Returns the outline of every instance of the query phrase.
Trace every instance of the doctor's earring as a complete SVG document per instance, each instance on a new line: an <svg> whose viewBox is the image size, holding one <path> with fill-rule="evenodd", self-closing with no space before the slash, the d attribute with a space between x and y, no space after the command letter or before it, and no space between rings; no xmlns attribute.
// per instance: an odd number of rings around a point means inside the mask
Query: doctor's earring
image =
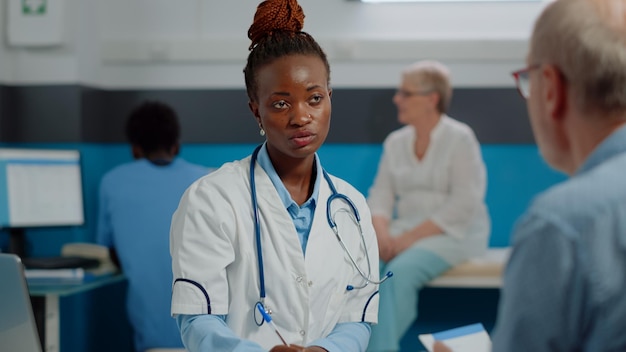
<svg viewBox="0 0 626 352"><path fill-rule="evenodd" d="M261 136L265 136L266 133L265 132L263 128L260 128L259 135Z"/></svg>

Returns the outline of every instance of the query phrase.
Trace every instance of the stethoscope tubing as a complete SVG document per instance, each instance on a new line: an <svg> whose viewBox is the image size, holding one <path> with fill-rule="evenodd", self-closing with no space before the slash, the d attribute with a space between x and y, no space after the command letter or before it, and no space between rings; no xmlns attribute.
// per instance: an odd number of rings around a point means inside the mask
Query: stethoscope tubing
<svg viewBox="0 0 626 352"><path fill-rule="evenodd" d="M357 208L348 196L338 193L330 177L326 171L322 168L322 173L332 192L327 201L327 220L336 237L352 264L364 281L362 285L358 286L349 285L345 288L349 291L356 289L361 289L365 287L369 284L381 284L394 274L389 271L382 280L371 280L371 264L360 222L360 216ZM338 199L343 201L349 206L352 211L352 215L358 227L363 247L366 252L366 261L368 269L367 276L358 265L354 259L351 253L342 240L331 212L331 202ZM255 225L255 235L259 276L260 300L255 306L260 304L265 311L271 314L269 310L266 310L265 301L266 296L262 253L261 234L258 203L256 194L255 173L255 167L258 154L263 145L263 143L255 148L252 154L250 164L250 184L252 209ZM266 319L262 318L260 324L257 320L255 314L255 321L260 327Z"/></svg>
<svg viewBox="0 0 626 352"><path fill-rule="evenodd" d="M259 215L259 211L256 194L255 178L254 174L256 161L259 152L262 145L260 145L255 148L251 158L250 169L250 181L251 195L252 207L255 224L255 235L259 273L260 287L260 296L261 304L263 304L266 296L265 287L263 262L262 253L261 236Z"/></svg>

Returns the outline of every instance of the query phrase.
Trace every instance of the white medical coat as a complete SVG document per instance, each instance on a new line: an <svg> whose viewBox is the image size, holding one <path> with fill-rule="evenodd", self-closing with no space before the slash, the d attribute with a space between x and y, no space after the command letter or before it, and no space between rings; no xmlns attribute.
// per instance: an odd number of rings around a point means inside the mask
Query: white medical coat
<svg viewBox="0 0 626 352"><path fill-rule="evenodd" d="M174 278L171 314L205 314L228 315L226 323L240 337L254 341L267 349L281 343L274 331L267 325L257 326L253 317L255 306L260 296L257 254L249 177L250 157L226 164L216 171L196 181L185 193L173 217L170 236ZM377 285L370 284L364 289L346 290L347 285L359 286L364 281L351 263L328 224L326 213L328 199L331 191L326 180L322 180L305 256L292 220L267 174L258 164L255 168L256 188L260 221L266 296L266 307L272 310L272 319L288 342L302 345L329 334L338 322L377 322L378 302ZM333 201L332 206L342 239L363 271L368 274L366 253L370 259L372 280L379 280L378 249L369 209L363 196L345 181L331 176L337 191L348 196L360 212L362 229L368 252L363 249L357 227L344 211L335 212L337 208L350 209L340 200Z"/></svg>

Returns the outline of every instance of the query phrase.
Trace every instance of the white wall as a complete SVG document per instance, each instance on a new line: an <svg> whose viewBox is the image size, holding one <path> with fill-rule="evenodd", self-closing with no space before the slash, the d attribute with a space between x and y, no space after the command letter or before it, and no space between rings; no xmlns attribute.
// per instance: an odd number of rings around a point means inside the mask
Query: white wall
<svg viewBox="0 0 626 352"><path fill-rule="evenodd" d="M56 47L34 48L8 46L6 39L0 50L0 82L15 84L79 83L108 88L132 87L137 88L159 87L178 88L243 88L243 69L249 43L247 32L259 0L105 0L65 0L66 35L64 44ZM440 59L452 68L455 87L512 86L510 72L522 65L532 24L546 2L504 2L393 4L366 4L345 0L299 0L306 15L304 29L321 42L331 61L332 79L334 87L384 87L397 85L400 69L410 62L424 58ZM0 34L6 38L6 25L1 25Z"/></svg>
<svg viewBox="0 0 626 352"><path fill-rule="evenodd" d="M63 11L62 31L64 39L62 45L30 46L17 46L9 44L8 33L8 2L21 2L17 0L1 0L0 6L4 14L0 19L0 33L3 39L0 48L0 82L14 84L42 84L74 83L80 80L77 69L77 65L81 58L78 54L76 38L82 29L77 24L77 12L81 4L81 0L55 0L51 3L59 2Z"/></svg>

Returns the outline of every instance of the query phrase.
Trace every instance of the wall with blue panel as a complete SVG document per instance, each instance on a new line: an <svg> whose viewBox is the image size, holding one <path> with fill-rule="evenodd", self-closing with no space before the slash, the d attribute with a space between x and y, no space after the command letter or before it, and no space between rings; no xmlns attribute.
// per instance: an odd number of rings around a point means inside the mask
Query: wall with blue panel
<svg viewBox="0 0 626 352"><path fill-rule="evenodd" d="M183 138L182 157L192 162L212 167L247 156L262 139L247 108L245 90L105 90L73 85L55 86L0 86L0 145L41 148L75 148L80 150L82 158L85 217L84 227L27 229L29 254L37 256L57 255L66 242L95 241L98 184L104 173L119 164L131 160L131 154L123 135L125 116L132 106L146 99L156 99L169 103L180 113ZM486 201L492 221L491 247L507 246L510 242L510 233L515 221L537 193L562 180L564 176L550 170L542 160L534 143L523 102L513 88L476 88L472 89L456 89L449 115L471 125L479 139L487 169L488 183ZM324 166L329 172L347 180L366 195L375 176L384 137L398 126L391 98L395 89L335 89L331 130L325 145L318 151ZM130 326L126 320L124 302L126 286L122 284L62 299L61 344L66 352L96 351L130 351L132 346ZM417 330L451 326L478 318L477 313L491 314L491 324L498 293L489 292L476 295L479 312L454 308L446 314L441 308L450 307L450 300L466 302L475 292L431 293L426 289L422 318L402 343L409 350L415 350ZM6 247L7 235L0 231L0 246Z"/></svg>
<svg viewBox="0 0 626 352"><path fill-rule="evenodd" d="M502 145L490 144L482 146L482 152L487 167L488 185L486 200L492 220L492 234L489 245L496 247L509 245L511 229L516 219L524 210L534 195L561 180L565 177L549 169L540 157L535 145ZM74 297L62 298L62 345L70 351L102 351L128 348L131 342L130 327L125 320L120 321L120 316L125 316L125 308L118 303L124 301L125 283ZM10 146L45 148L77 148L81 151L86 224L80 227L28 229L27 234L30 253L35 256L58 255L63 244L69 242L94 241L97 215L97 193L99 181L103 174L114 166L131 160L130 148L125 144L92 144L86 143L32 144L10 144ZM365 195L373 181L382 149L380 144L326 144L319 151L320 158L329 172L347 180ZM217 167L226 162L247 156L256 144L184 144L180 156L190 161L208 166ZM431 313L425 308L424 313L429 320L430 328L439 321L436 326L444 328L446 319L457 323L461 319L480 319L476 309L459 317L460 311ZM493 291L478 295L470 291L470 296L474 295L478 305L493 310L495 305L488 302L493 299ZM450 293L436 294L423 293L431 304L443 307L444 296ZM101 333L116 337L103 345L93 345L93 341L102 340ZM415 343L417 330L405 339L405 345ZM90 326L89 330L79 335L70 332L82 331L84 326ZM98 322L88 321L90 315L99 317ZM87 338L95 334L97 339Z"/></svg>
<svg viewBox="0 0 626 352"><path fill-rule="evenodd" d="M534 195L555 183L562 180L564 176L550 169L540 157L535 145L482 145L482 151L487 169L488 185L486 201L492 221L492 235L489 244L494 247L508 246L512 224L524 210ZM131 160L130 148L124 144L17 144L23 147L54 148L76 148L80 150L82 159L86 226L75 228L45 228L28 230L32 255L40 256L58 254L62 245L67 242L76 241L93 241L96 227L98 183L103 174L114 166ZM320 149L319 154L324 166L330 173L345 179L366 195L375 175L382 148L380 144L326 144ZM182 149L181 156L190 161L208 166L217 167L226 162L248 156L255 144L185 144Z"/></svg>

